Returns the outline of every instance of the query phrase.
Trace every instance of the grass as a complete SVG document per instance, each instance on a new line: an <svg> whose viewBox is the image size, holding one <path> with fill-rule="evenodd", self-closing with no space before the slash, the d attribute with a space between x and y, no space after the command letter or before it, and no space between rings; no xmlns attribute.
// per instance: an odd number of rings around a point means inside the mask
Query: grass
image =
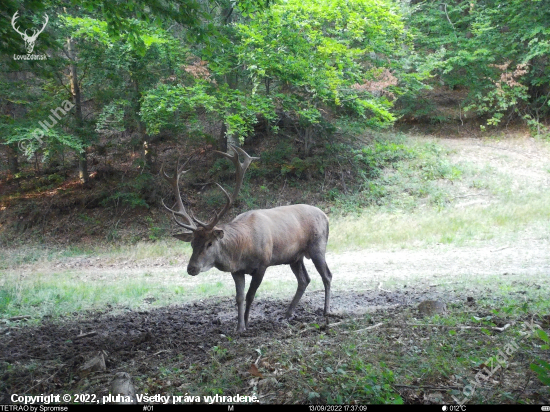
<svg viewBox="0 0 550 412"><path fill-rule="evenodd" d="M188 258L191 254L191 247L187 243L175 241L171 238L167 238L154 242L139 242L132 244L114 244L87 246L49 247L32 246L28 247L23 246L16 248L4 248L0 250L0 270L14 269L24 265L34 264L39 265L65 261L69 258L88 259L99 258L107 264L114 264L123 261L142 261L150 259L167 259L168 263L175 264L178 258Z"/></svg>
<svg viewBox="0 0 550 412"><path fill-rule="evenodd" d="M203 278L199 283L186 275L171 273L161 282L148 271L138 271L133 274L126 273L116 277L103 276L93 279L89 272L84 273L72 271L37 273L31 276L22 277L12 273L3 275L2 286L0 290L0 309L1 317L8 318L21 315L30 316L37 322L43 317L57 318L70 313L104 308L133 309L146 309L215 296L232 296L235 287L228 282L232 281L230 275L223 283L217 275L211 280Z"/></svg>
<svg viewBox="0 0 550 412"><path fill-rule="evenodd" d="M425 208L407 213L395 213L381 212L375 208L366 209L360 217L350 216L331 220L331 233L329 248L331 252L338 253L349 250L377 247L398 247L405 248L425 246L442 243L460 246L471 243L499 238L501 240L524 231L530 227L536 227L544 238L548 238L550 231L550 193L546 192L526 194L520 197L493 203L487 206L475 206L467 208L447 208L440 210Z"/></svg>

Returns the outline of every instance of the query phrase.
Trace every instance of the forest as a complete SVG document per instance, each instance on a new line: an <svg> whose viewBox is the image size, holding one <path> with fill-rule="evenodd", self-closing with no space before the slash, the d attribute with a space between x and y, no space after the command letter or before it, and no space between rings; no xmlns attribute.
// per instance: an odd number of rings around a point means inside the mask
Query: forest
<svg viewBox="0 0 550 412"><path fill-rule="evenodd" d="M550 403L550 207L550 2L546 0L451 0L443 2L410 0L158 0L146 1L2 0L0 17L0 404L22 403L18 395L71 394L61 403L114 402L109 393L142 404L143 394L166 396L180 404L242 396L267 404L431 404ZM230 226L246 213L258 233L280 233L270 263L259 263L258 252L239 238L229 253L254 256L254 270L216 262L194 273L198 255L230 244ZM310 236L293 258L276 257L300 239ZM245 273L250 290L244 302ZM257 235L248 243L265 244ZM89 394L80 402L75 394Z"/></svg>

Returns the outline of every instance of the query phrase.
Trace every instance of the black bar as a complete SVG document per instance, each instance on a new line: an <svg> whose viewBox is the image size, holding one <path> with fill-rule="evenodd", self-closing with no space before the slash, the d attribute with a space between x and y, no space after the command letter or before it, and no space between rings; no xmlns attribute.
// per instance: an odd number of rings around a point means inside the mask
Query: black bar
<svg viewBox="0 0 550 412"><path fill-rule="evenodd" d="M369 412L398 410L403 411L408 409L419 408L426 411L451 412L502 411L522 409L522 411L531 411L544 412L550 409L547 405L513 405L509 404L503 405L475 405L471 404L455 405L450 404L444 405L424 405L420 404L408 405L326 405L322 404L310 405L299 405L295 404L279 405L255 403L241 404L198 404L194 403L164 404L89 404L22 404L0 405L0 412L75 412L87 410L97 410L99 405L112 405L129 412L157 412L181 410L189 407L209 412L234 412L249 411L260 408L275 411L294 412Z"/></svg>

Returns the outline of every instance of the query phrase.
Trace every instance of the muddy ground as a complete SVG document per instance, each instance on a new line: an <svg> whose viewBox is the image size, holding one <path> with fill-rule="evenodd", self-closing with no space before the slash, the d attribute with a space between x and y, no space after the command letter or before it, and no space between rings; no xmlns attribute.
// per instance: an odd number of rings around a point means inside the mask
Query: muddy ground
<svg viewBox="0 0 550 412"><path fill-rule="evenodd" d="M303 298L292 318L288 321L283 318L289 302L280 300L260 299L253 306L249 329L240 335L236 335L236 306L233 298L211 299L184 305L171 306L149 311L130 311L115 313L108 310L80 313L51 322L44 320L42 326L4 329L0 341L0 356L2 361L15 365L38 365L38 367L20 368L16 376L10 376L7 387L0 395L0 404L9 404L12 393L71 393L82 385L78 369L99 351L105 351L108 373L100 375L86 391L102 396L109 393L109 382L116 371L129 371L133 374L154 375L158 374L158 365L179 355L180 362L171 366L185 369L192 365L208 364L211 360L211 348L226 340L223 335L247 341L255 347L273 340L283 340L294 336L296 330L307 325L326 323L322 311L324 293L313 293ZM377 290L361 292L334 293L332 302L333 312L342 314L330 318L330 322L335 322L350 315L415 305L421 300L434 294L429 291L414 294L408 291L397 293ZM97 331L95 336L75 339L78 335Z"/></svg>

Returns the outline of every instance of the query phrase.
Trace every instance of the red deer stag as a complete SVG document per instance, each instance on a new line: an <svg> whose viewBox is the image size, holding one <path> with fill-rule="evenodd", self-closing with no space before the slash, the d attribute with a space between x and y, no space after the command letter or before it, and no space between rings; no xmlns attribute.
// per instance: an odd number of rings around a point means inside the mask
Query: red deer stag
<svg viewBox="0 0 550 412"><path fill-rule="evenodd" d="M226 206L218 213L214 212L214 216L210 222L204 224L191 213L187 213L182 201L179 189L179 180L189 159L180 167L178 162L176 173L173 177L168 176L162 166L161 173L170 184L175 194L176 204L174 209L169 208L162 202L164 206L173 216L176 223L188 231L174 236L179 240L190 242L193 250L187 269L188 274L195 276L214 267L222 271L231 272L236 286L236 300L238 308L238 332L244 331L248 325L250 308L267 268L276 265L289 264L298 281L298 287L294 297L286 313L286 318L290 317L309 283L310 279L303 262L304 256L312 260L324 283L325 293L324 315L329 312L330 298L330 288L332 275L325 261L325 254L329 231L328 218L319 208L303 204L249 211L239 215L231 222L217 225L235 200L241 188L245 172L255 157L251 157L241 148L231 146L234 155L215 151L233 161L236 169L236 184L231 197L221 185L217 184L227 198ZM244 306L245 274L250 274L252 278L246 297L246 310ZM239 154L243 156L244 162L240 163ZM184 223L177 217L185 219Z"/></svg>

